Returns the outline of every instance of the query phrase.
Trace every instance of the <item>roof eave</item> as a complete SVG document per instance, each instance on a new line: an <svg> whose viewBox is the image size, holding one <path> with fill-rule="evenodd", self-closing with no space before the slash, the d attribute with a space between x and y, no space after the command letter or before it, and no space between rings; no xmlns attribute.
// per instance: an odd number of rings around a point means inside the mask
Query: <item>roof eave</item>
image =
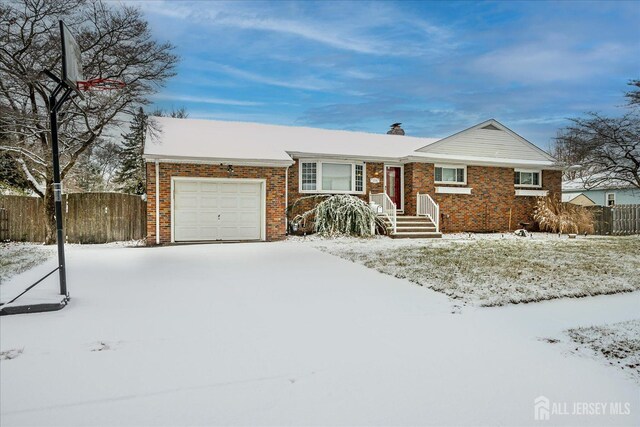
<svg viewBox="0 0 640 427"><path fill-rule="evenodd" d="M346 154L326 153L296 152L295 151L286 151L293 159L324 159L347 160L356 160L368 162L390 162L399 163L404 157L375 156Z"/></svg>
<svg viewBox="0 0 640 427"><path fill-rule="evenodd" d="M402 158L403 162L438 163L457 163L467 165L487 166L498 167L537 168L547 170L565 170L566 166L548 161L541 161L543 162L516 159L482 158L476 158L470 157L466 158L453 156L449 157L444 157L429 155L422 155L418 156L412 155Z"/></svg>
<svg viewBox="0 0 640 427"><path fill-rule="evenodd" d="M293 165L294 161L291 159L252 159L230 158L216 158L198 157L176 156L172 156L149 154L144 154L143 159L147 162L174 163L206 164L211 165L219 164L239 166L272 167L287 167Z"/></svg>

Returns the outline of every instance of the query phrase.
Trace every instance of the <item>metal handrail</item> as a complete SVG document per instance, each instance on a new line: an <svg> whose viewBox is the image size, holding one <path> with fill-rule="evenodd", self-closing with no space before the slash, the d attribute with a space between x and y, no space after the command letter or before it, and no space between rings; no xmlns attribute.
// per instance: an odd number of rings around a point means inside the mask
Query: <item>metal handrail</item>
<svg viewBox="0 0 640 427"><path fill-rule="evenodd" d="M382 193L372 194L370 191L369 196L369 200L382 207L382 214L386 216L389 220L392 227L393 233L396 233L397 227L397 209L396 205L390 198L386 193Z"/></svg>
<svg viewBox="0 0 640 427"><path fill-rule="evenodd" d="M440 220L439 206L431 197L429 194L423 194L417 193L417 216L425 216L429 217L434 224L437 232L439 232L439 218Z"/></svg>

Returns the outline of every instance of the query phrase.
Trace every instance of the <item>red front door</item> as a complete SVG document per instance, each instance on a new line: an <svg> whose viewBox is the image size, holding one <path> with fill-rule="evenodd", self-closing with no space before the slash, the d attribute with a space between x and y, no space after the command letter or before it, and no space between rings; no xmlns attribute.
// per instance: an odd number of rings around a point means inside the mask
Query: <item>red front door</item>
<svg viewBox="0 0 640 427"><path fill-rule="evenodd" d="M401 209L401 167L386 167L386 193L395 204L397 209Z"/></svg>

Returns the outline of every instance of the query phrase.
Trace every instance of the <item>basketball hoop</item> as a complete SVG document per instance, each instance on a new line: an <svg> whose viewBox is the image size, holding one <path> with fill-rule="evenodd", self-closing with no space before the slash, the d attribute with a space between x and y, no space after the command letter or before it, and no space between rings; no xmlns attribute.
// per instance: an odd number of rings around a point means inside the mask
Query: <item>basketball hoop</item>
<svg viewBox="0 0 640 427"><path fill-rule="evenodd" d="M84 91L95 90L115 90L124 88L127 85L122 81L113 79L101 78L97 78L84 81L76 81L78 90Z"/></svg>

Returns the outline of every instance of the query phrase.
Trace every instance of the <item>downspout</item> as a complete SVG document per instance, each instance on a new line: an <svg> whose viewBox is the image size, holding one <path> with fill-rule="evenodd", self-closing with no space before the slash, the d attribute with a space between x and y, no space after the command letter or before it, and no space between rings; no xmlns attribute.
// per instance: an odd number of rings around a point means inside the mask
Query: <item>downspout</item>
<svg viewBox="0 0 640 427"><path fill-rule="evenodd" d="M160 204L159 193L160 189L159 180L159 161L155 159L155 193L156 215L156 244L160 244L160 216L159 218L160 212Z"/></svg>
<svg viewBox="0 0 640 427"><path fill-rule="evenodd" d="M289 232L288 225L288 176L289 166L286 167L285 178L285 219L284 217L285 223L285 234L288 235L288 230Z"/></svg>

